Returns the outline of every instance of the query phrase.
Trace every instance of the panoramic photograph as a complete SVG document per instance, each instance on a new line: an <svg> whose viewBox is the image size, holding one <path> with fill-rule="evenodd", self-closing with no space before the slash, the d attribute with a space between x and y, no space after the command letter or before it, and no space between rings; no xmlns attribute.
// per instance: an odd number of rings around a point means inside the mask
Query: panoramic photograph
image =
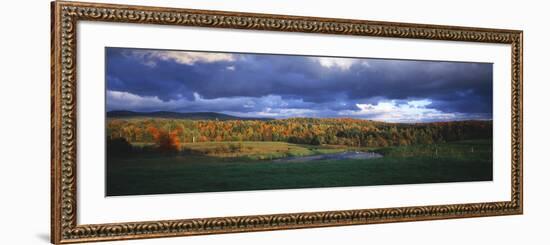
<svg viewBox="0 0 550 245"><path fill-rule="evenodd" d="M166 50L105 47L106 114L105 129L106 155L106 196L112 196L337 187L488 181L493 181L493 64L489 63L318 56Z"/></svg>

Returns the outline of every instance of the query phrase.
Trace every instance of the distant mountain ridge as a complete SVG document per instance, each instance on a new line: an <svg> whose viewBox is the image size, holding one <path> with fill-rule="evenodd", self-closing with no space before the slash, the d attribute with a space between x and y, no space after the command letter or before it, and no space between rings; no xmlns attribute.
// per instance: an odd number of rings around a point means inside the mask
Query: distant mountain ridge
<svg viewBox="0 0 550 245"><path fill-rule="evenodd" d="M107 112L107 118L134 118L147 117L156 118L179 119L202 120L264 120L273 120L270 118L257 118L239 117L221 113L211 112L190 112L186 113L166 111L143 112L139 112L122 110L116 110Z"/></svg>

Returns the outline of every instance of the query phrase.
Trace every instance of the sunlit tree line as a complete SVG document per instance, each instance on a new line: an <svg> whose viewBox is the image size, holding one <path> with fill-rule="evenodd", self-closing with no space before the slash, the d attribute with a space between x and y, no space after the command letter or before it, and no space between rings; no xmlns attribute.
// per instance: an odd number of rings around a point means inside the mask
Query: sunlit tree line
<svg viewBox="0 0 550 245"><path fill-rule="evenodd" d="M411 124L396 124L354 119L328 119L294 118L279 120L230 120L226 121L210 120L162 119L108 119L107 133L108 139L116 139L120 138L132 143L155 143L161 147L170 148L184 143L220 141L278 141L303 144L319 145L323 144L357 146L374 146L378 147L411 145L416 144L429 144L469 139L492 138L492 121L465 121Z"/></svg>

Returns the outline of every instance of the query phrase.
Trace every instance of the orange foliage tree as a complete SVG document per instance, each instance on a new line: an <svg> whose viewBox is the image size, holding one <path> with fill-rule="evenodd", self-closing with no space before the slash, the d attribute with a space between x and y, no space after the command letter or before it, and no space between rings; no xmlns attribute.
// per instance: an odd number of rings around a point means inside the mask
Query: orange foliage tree
<svg viewBox="0 0 550 245"><path fill-rule="evenodd" d="M167 152L172 152L180 150L181 143L178 136L178 131L170 132L150 126L148 130L149 132L153 137L155 144L157 144L160 151Z"/></svg>

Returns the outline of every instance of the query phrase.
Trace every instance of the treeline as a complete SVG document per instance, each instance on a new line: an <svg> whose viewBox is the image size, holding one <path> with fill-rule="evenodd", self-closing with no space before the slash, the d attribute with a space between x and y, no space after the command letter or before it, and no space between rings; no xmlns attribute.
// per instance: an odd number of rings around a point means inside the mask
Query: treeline
<svg viewBox="0 0 550 245"><path fill-rule="evenodd" d="M168 149L178 148L181 143L220 141L278 141L294 143L318 145L325 144L355 146L360 147L367 146L380 147L438 143L461 140L471 139L492 138L492 121L464 121L410 124L376 122L372 121L355 119L330 119L296 118L279 120L257 121L231 120L227 121L207 120L163 119L107 119L107 139L123 139L128 142L135 143L153 143Z"/></svg>

